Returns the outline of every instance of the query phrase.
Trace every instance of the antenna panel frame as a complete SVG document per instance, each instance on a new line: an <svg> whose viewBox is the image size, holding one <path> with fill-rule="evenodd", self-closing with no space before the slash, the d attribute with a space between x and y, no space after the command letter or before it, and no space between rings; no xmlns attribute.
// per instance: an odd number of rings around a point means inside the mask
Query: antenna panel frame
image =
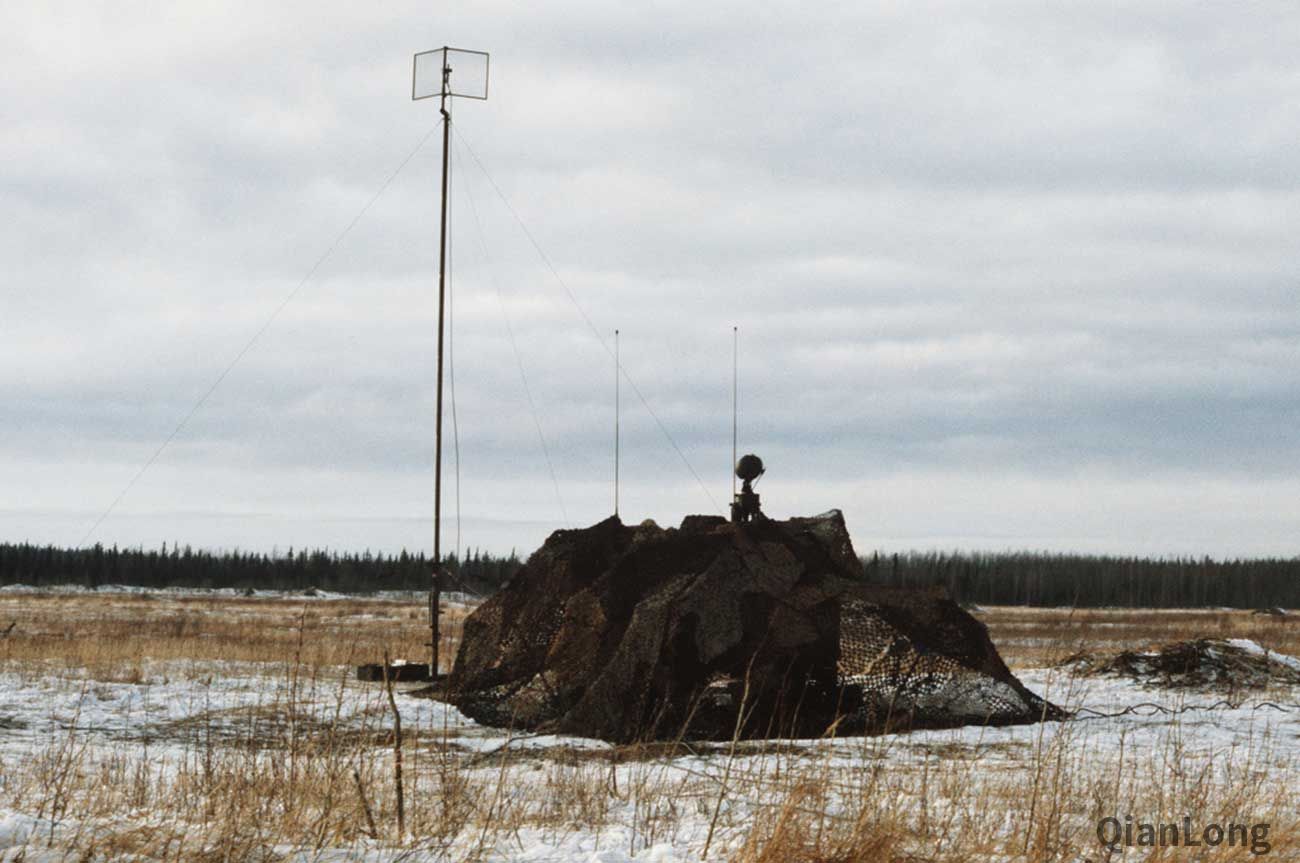
<svg viewBox="0 0 1300 863"><path fill-rule="evenodd" d="M412 67L412 102L443 96L441 77L439 73L438 89L422 94L418 88L421 58L431 58L431 55L442 55L441 62L437 67L440 71L448 66L455 55L471 55L476 63L481 57L482 69L482 89L475 88L471 91L456 91L455 82L445 95L454 98L464 98L482 101L488 100L490 63L490 56L488 52L443 46L445 47L414 53Z"/></svg>

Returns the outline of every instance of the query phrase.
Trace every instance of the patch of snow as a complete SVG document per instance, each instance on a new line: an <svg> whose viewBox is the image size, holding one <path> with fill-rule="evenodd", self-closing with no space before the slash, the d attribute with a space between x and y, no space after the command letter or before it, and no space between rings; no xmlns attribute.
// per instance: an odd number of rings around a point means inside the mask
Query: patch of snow
<svg viewBox="0 0 1300 863"><path fill-rule="evenodd" d="M48 823L40 819L24 814L8 810L0 810L0 850L6 850L27 844L35 832L44 825L48 831Z"/></svg>
<svg viewBox="0 0 1300 863"><path fill-rule="evenodd" d="M1251 655L1264 658L1300 672L1300 658L1267 649L1251 639L1227 639L1228 644Z"/></svg>

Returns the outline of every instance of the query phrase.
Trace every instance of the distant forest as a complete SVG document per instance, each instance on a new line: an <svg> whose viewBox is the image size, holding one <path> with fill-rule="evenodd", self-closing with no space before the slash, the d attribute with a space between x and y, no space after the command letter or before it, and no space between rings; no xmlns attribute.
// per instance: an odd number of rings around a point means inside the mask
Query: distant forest
<svg viewBox="0 0 1300 863"><path fill-rule="evenodd" d="M234 552L213 553L175 545L154 550L95 547L74 550L26 544L0 544L0 585L21 584L35 586L79 585L91 588L114 584L156 588L222 588L293 591L313 589L346 593L369 593L378 591L426 590L430 587L431 561L422 553L412 555L404 551L396 555L299 550L273 554ZM451 555L445 558L448 575L443 589L488 595L507 581L522 564L514 552L503 558L470 549L462 561Z"/></svg>
<svg viewBox="0 0 1300 863"><path fill-rule="evenodd" d="M1228 560L1181 558L1148 559L1128 557L1020 552L984 553L913 553L901 555L874 554L863 558L869 581L896 586L914 587L941 585L957 600L973 604L1102 607L1169 607L1294 608L1300 606L1300 558Z"/></svg>
<svg viewBox="0 0 1300 863"><path fill-rule="evenodd" d="M1260 608L1300 606L1300 558L1217 561L1210 559L1153 559L1018 552L1004 553L912 553L897 555L875 554L862 558L870 582L903 587L943 586L960 602L995 605ZM176 545L153 550L96 547L74 550L26 544L0 544L0 585L80 585L91 588L115 583L142 587L221 588L293 591L315 589L345 593L428 589L431 564L424 554L356 554L303 550L272 554L197 551ZM516 553L502 558L471 549L462 561L448 556L445 589L488 595L506 582L522 564Z"/></svg>

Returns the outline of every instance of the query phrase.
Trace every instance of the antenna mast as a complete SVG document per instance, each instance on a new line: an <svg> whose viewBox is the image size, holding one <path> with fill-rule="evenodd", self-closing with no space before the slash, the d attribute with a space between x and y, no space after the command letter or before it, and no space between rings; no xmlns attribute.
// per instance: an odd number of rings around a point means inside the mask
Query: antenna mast
<svg viewBox="0 0 1300 863"><path fill-rule="evenodd" d="M620 384L621 370L619 344L619 332L617 328L614 332L615 350L615 422L614 475L614 514L617 519L619 515L619 472L620 450Z"/></svg>
<svg viewBox="0 0 1300 863"><path fill-rule="evenodd" d="M417 100L439 96L443 129L443 148L442 152L438 292L438 325L435 450L434 529L433 569L429 599L430 629L430 677L435 680L439 677L440 619L440 601L442 568L441 539L442 429L446 267L448 208L449 149L451 118L448 99L458 97L486 100L489 54L482 52L443 47L435 50L418 53L413 58L412 99ZM452 87L453 58L464 73ZM436 69L437 90L430 88L427 81Z"/></svg>
<svg viewBox="0 0 1300 863"><path fill-rule="evenodd" d="M736 479L735 470L737 462L738 418L738 327L733 325L733 416L732 431L733 443L731 465L728 472L732 474L732 499L736 497Z"/></svg>

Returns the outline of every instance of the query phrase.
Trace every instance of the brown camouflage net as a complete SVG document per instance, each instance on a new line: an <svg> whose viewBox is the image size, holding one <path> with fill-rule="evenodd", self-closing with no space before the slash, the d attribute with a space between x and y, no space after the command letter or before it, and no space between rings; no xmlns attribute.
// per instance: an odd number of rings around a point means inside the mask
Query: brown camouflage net
<svg viewBox="0 0 1300 863"><path fill-rule="evenodd" d="M846 689L863 693L857 724L866 729L879 727L900 716L911 726L947 726L978 723L1007 724L1062 718L1061 712L1025 688L1007 668L988 637L984 626L941 592L866 586L848 590L842 606L838 665L839 681Z"/></svg>
<svg viewBox="0 0 1300 863"><path fill-rule="evenodd" d="M630 528L611 518L588 529L555 532L510 583L471 614L444 696L472 718L491 725L583 735L624 742L638 739L806 736L980 723L1007 724L1059 718L1059 711L1025 689L1000 660L982 625L941 593L883 588L867 584L840 514L833 512L814 518L734 526L717 517L691 516L676 531L649 524Z"/></svg>

